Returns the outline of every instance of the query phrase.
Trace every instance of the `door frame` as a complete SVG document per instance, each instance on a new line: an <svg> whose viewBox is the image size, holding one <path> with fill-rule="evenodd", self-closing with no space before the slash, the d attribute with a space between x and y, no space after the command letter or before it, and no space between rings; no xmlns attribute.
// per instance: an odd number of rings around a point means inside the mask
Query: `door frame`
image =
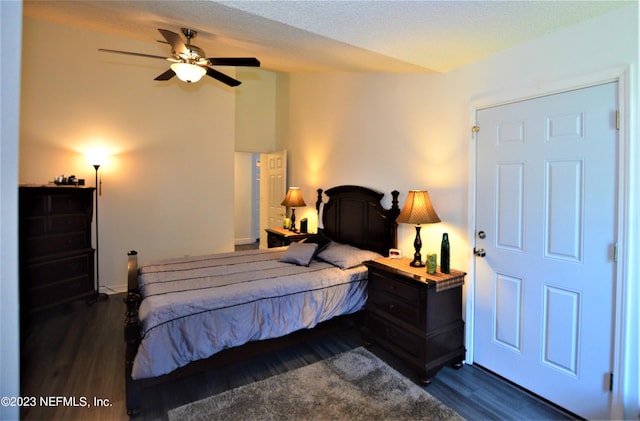
<svg viewBox="0 0 640 421"><path fill-rule="evenodd" d="M631 130L639 130L631 124L630 71L628 66L624 66L564 80L554 81L534 86L527 86L496 93L473 96L470 100L470 113L469 120L472 124L469 130L468 224L467 241L469 246L468 257L468 281L466 285L465 304L465 343L467 351L466 362L471 364L474 359L473 339L474 331L474 301L476 280L475 259L473 249L476 245L475 235L476 231L476 135L473 129L477 121L477 112L482 109L612 82L618 82L618 107L620 115L618 166L618 257L614 282L615 287L613 357L613 367L614 377L610 410L612 419L623 419L625 402L637 396L639 379L637 367L638 361L632 361L633 356L638 354L638 331L634 324L637 319L637 291L631 283L633 279L638 279L640 275L638 265L632 257L638 253L637 246L640 236L637 231L631 232L630 228L638 229L631 221L631 215L637 212L638 192L640 188L632 177L631 168L639 168L640 160L638 152L630 148ZM638 405L637 401L629 405Z"/></svg>

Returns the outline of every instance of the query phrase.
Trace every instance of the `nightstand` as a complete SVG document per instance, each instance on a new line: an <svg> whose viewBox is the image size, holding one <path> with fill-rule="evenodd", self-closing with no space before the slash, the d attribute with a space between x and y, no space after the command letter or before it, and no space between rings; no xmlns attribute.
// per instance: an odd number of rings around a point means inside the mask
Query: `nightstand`
<svg viewBox="0 0 640 421"><path fill-rule="evenodd" d="M268 248L279 247L288 245L295 240L296 242L309 237L315 234L311 233L307 233L293 232L283 228L268 228L264 231L266 231L268 236L267 239Z"/></svg>
<svg viewBox="0 0 640 421"><path fill-rule="evenodd" d="M368 299L365 308L365 318L362 330L363 337L366 343L376 343L399 357L418 371L420 382L425 385L430 383L435 374L445 365L451 365L456 368L460 368L465 357L464 338L464 322L462 318L462 287L466 273L451 269L450 274L444 274L438 271L432 275L427 273L425 267L415 268L410 266L410 258L397 259L382 258L364 262L368 269Z"/></svg>

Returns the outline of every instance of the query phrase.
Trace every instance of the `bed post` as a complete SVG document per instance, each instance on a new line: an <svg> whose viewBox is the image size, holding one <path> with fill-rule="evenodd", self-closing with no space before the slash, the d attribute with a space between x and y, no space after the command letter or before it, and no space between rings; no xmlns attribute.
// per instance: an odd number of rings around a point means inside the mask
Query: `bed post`
<svg viewBox="0 0 640 421"><path fill-rule="evenodd" d="M318 213L320 210L320 205L322 204L323 194L323 189L319 188L317 190L316 210Z"/></svg>
<svg viewBox="0 0 640 421"><path fill-rule="evenodd" d="M137 351L140 339L140 321L138 315L138 309L140 302L140 297L138 293L137 276L138 269L137 264L137 251L130 251L128 254L128 292L126 296L123 300L126 305L124 335L126 345L125 354L125 376L126 404L127 414L131 416L135 415L139 411L140 405L140 387L132 378L132 370L133 364Z"/></svg>
<svg viewBox="0 0 640 421"><path fill-rule="evenodd" d="M396 220L400 213L400 211L398 199L399 195L399 191L395 190L391 192L392 198L392 205L389 211L389 216L391 220L390 227L389 227L391 231L389 235L390 235L393 244L397 247L397 228L398 224L397 224Z"/></svg>

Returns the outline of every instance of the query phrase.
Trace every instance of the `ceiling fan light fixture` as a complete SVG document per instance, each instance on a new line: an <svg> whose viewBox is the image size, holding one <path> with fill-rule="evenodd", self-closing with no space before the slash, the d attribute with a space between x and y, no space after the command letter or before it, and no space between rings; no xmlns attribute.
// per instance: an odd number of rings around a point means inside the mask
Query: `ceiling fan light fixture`
<svg viewBox="0 0 640 421"><path fill-rule="evenodd" d="M180 62L182 63L174 63L170 65L171 69L175 72L177 77L181 80L185 82L193 83L197 82L206 74L206 70L200 66L188 63Z"/></svg>

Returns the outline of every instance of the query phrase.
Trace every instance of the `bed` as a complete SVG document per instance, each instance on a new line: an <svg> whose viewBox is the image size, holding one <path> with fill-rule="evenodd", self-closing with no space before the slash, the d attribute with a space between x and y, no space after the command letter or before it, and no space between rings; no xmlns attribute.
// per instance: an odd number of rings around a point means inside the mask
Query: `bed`
<svg viewBox="0 0 640 421"><path fill-rule="evenodd" d="M267 350L289 342L295 335L316 330L336 319L358 314L366 302L367 269L360 263L386 254L397 245L398 192L393 190L391 208L385 209L381 203L384 194L360 186L337 186L323 193L329 198L325 204L322 189L318 189L317 208L320 220L318 235L286 247L243 251L165 260L138 265L137 252L129 252L125 323L126 358L125 364L127 412L133 416L139 411L140 393L145 387L220 365L231 352L238 357L253 348Z"/></svg>

